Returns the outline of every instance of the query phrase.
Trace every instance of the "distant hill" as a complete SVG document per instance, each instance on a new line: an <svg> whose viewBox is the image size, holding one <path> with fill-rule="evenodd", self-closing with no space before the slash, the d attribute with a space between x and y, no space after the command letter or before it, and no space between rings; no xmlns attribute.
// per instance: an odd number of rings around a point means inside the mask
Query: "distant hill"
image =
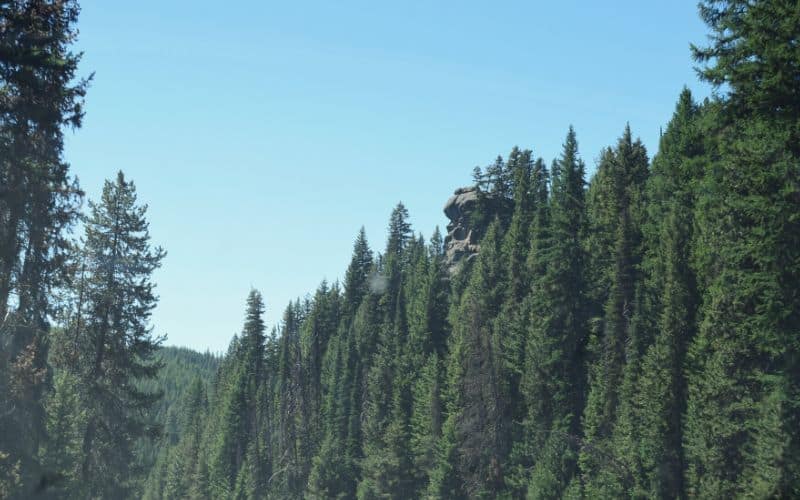
<svg viewBox="0 0 800 500"><path fill-rule="evenodd" d="M145 470L149 470L154 463L159 449L164 441L177 442L182 432L179 415L182 399L192 382L198 377L210 391L222 357L208 352L201 353L185 347L166 346L161 348L156 358L164 364L157 378L153 380L140 382L139 387L150 392L163 391L163 396L154 406L150 414L150 419L161 431L160 437L152 440L141 440L139 446L140 466Z"/></svg>

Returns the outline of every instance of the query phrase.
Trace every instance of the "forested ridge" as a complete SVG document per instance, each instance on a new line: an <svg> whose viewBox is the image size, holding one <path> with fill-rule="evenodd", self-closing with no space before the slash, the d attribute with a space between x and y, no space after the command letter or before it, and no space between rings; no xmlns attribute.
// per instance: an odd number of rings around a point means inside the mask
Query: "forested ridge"
<svg viewBox="0 0 800 500"><path fill-rule="evenodd" d="M89 79L78 78L80 54L73 52L79 9L75 1L19 0L0 5L0 498L237 498L800 498L800 4L795 0L702 1L698 9L711 37L690 47L701 77L717 90L701 102L683 88L653 157L625 123L616 141L601 152L590 179L575 129L566 130L562 153L550 163L519 147L474 172L474 207L464 216L477 250L454 261L449 238L437 230L428 238L415 231L402 202L391 211L386 243L372 247L361 228L342 282L322 282L314 293L288 304L276 328L264 323L265 300L256 289L247 295L242 328L222 357L162 346L149 320L158 301L152 276L167 253L150 241L146 205L138 200L134 183L120 172L106 182L101 198L87 203L63 154L63 129L80 127Z"/></svg>

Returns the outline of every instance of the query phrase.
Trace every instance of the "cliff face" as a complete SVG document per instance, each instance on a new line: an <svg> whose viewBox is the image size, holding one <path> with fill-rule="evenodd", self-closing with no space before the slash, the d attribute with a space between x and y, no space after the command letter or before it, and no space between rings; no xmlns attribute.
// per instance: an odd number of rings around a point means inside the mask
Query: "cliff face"
<svg viewBox="0 0 800 500"><path fill-rule="evenodd" d="M448 234L445 238L445 253L450 273L456 272L462 263L471 260L479 252L478 233L475 228L471 227L471 216L479 207L478 191L475 187L458 188L444 206L444 212L450 221L447 227Z"/></svg>

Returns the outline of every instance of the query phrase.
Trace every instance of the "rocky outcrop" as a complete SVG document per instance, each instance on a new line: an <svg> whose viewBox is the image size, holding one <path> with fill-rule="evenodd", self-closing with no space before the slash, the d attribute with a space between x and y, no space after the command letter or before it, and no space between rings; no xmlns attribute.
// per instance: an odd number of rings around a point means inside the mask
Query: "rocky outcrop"
<svg viewBox="0 0 800 500"><path fill-rule="evenodd" d="M473 258L479 252L478 237L478 231L470 225L471 215L478 209L479 203L477 188L472 187L457 189L444 206L444 212L450 221L447 227L448 234L445 239L445 254L447 263L451 273L455 272L460 266L462 262L466 262Z"/></svg>

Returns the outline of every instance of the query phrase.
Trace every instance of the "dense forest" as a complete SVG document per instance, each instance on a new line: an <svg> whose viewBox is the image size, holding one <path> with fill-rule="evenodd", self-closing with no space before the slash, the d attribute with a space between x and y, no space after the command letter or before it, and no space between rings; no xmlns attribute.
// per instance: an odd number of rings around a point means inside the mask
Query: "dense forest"
<svg viewBox="0 0 800 500"><path fill-rule="evenodd" d="M149 320L158 301L152 276L167 253L150 241L146 205L137 199L135 184L120 171L106 182L101 198L81 207L84 196L64 155L64 130L81 126L84 99L92 77L79 78L80 55L73 48L80 9L74 0L0 1L0 498L239 498L800 498L800 4L795 0L703 0L698 10L710 33L707 43L691 46L699 76L717 90L700 103L684 88L653 158L624 123L617 141L600 153L596 170L589 179L575 129L567 130L561 155L550 163L519 147L474 172L474 185L455 192L470 199L470 209L452 208L462 225L444 237L437 229L428 240L411 228L402 202L391 213L385 245L373 249L360 230L342 282L322 282L313 294L288 304L278 327L264 325L264 299L256 289L246 298L243 327L222 357L162 346ZM467 228L468 251L453 250Z"/></svg>

